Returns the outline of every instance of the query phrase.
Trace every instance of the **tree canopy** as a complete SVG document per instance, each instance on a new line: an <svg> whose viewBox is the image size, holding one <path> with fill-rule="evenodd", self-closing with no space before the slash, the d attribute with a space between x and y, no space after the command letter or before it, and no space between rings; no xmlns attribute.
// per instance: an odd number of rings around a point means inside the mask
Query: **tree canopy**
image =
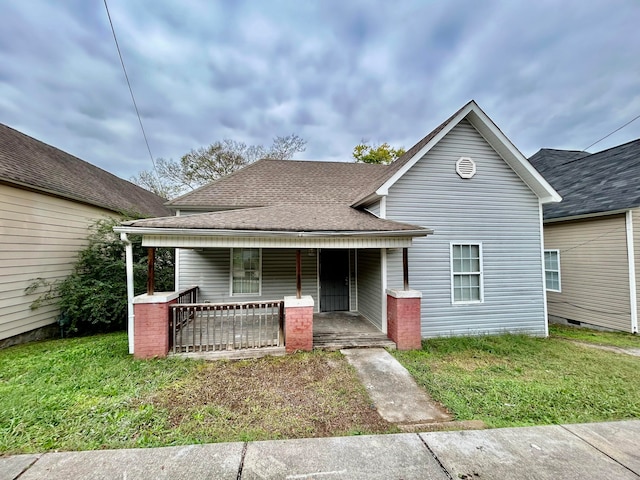
<svg viewBox="0 0 640 480"><path fill-rule="evenodd" d="M215 180L259 159L265 158L282 160L289 159L296 153L304 151L306 147L306 141L294 134L275 137L272 144L268 149L261 145L248 145L243 142L225 139L213 143L206 147L193 149L181 157L179 161L160 158L156 160L154 169L142 171L131 179L132 182L165 198L171 199Z"/></svg>
<svg viewBox="0 0 640 480"><path fill-rule="evenodd" d="M401 147L397 148L391 147L387 142L377 145L369 144L365 142L362 142L354 147L352 155L356 162L376 164L388 164L390 163L405 153L405 149Z"/></svg>

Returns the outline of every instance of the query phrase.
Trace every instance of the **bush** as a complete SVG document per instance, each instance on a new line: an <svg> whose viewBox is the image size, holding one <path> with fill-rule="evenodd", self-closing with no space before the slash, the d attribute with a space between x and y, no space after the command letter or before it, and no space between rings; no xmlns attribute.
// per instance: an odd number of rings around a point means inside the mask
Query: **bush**
<svg viewBox="0 0 640 480"><path fill-rule="evenodd" d="M60 309L60 323L67 333L85 334L120 330L126 327L127 319L127 300L125 248L118 235L113 231L113 227L119 224L123 219L104 218L98 220L92 225L87 247L80 252L72 273L62 281L50 282L41 278L34 281L27 289L27 293L33 293L43 288L47 290L30 306L34 310L43 304L56 303ZM156 249L155 274L155 286L158 291L173 291L174 273L174 249ZM146 291L147 271L148 266L146 249L141 246L141 238L130 237L133 246L134 290L136 295Z"/></svg>

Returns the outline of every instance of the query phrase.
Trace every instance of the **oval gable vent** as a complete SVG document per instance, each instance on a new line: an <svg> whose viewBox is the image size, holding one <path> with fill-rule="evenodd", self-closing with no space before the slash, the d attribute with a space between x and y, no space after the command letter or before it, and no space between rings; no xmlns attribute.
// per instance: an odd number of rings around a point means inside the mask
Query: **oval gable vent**
<svg viewBox="0 0 640 480"><path fill-rule="evenodd" d="M471 178L475 175L476 171L476 164L471 158L467 157L462 157L457 160L456 165L456 171L458 175L462 178L467 179Z"/></svg>

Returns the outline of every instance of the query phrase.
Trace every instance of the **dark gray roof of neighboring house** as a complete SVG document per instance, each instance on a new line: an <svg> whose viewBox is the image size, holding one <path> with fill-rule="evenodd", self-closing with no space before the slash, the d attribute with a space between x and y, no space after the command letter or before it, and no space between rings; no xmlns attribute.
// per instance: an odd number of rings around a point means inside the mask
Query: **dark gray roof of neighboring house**
<svg viewBox="0 0 640 480"><path fill-rule="evenodd" d="M263 159L167 203L173 208L224 207L255 207L290 203L303 204L341 204L350 205L372 188L380 174L390 167L387 166L348 162L330 162Z"/></svg>
<svg viewBox="0 0 640 480"><path fill-rule="evenodd" d="M112 211L149 216L162 216L171 213L164 205L164 199L140 187L118 177L65 152L33 138L5 125L0 124L0 182L11 184L48 193L65 198L101 207Z"/></svg>
<svg viewBox="0 0 640 480"><path fill-rule="evenodd" d="M640 206L640 139L596 153L548 149L542 149L532 156L529 160L558 192L563 198L562 202L544 206L544 216L546 220L623 210Z"/></svg>
<svg viewBox="0 0 640 480"><path fill-rule="evenodd" d="M321 203L317 204L283 204L195 214L190 215L138 220L122 223L126 226L148 228L246 230L263 231L308 232L394 232L424 230L426 234L429 230L422 227L380 218L365 211L354 209L347 205Z"/></svg>

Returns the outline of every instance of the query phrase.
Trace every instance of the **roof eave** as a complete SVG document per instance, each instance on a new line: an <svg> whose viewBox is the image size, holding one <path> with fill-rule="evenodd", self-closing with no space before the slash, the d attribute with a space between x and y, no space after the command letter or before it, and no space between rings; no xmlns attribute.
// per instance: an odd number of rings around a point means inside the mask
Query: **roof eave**
<svg viewBox="0 0 640 480"><path fill-rule="evenodd" d="M307 237L344 237L348 236L357 237L419 237L433 234L433 230L424 228L412 230L375 231L289 231L245 230L215 229L164 228L156 227L138 227L122 225L113 228L116 233L122 233L144 235L199 236L219 236L242 237L292 237L296 238Z"/></svg>
<svg viewBox="0 0 640 480"><path fill-rule="evenodd" d="M601 211L582 214L562 216L563 217L556 217L548 219L543 219L544 223L554 223L579 220L595 218L607 216L618 215L626 213L628 211L633 210L633 208L623 208L625 209L620 209L605 211Z"/></svg>
<svg viewBox="0 0 640 480"><path fill-rule="evenodd" d="M529 162L487 115L482 110L476 103L472 100L453 118L401 168L375 191L375 195L382 196L388 195L389 189L419 160L437 144L456 126L464 119L468 120L474 127L539 198L542 204L559 202L563 199Z"/></svg>

